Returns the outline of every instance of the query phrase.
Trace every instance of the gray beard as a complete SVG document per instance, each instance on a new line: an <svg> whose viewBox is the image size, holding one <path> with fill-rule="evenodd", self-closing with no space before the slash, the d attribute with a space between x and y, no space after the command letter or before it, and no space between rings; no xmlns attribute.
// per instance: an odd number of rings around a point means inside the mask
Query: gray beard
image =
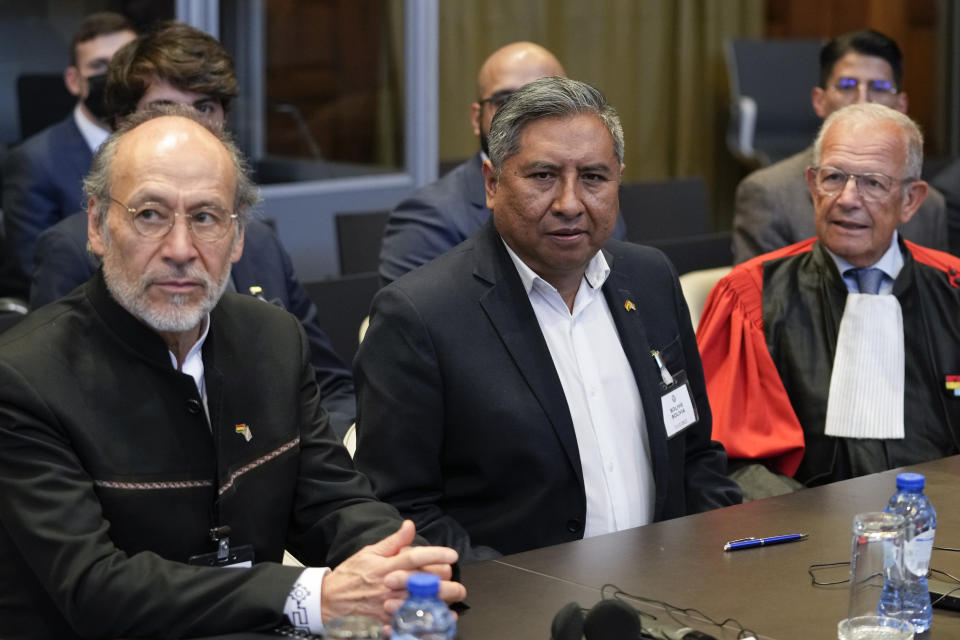
<svg viewBox="0 0 960 640"><path fill-rule="evenodd" d="M126 279L110 258L105 254L103 262L103 271L107 288L120 305L155 331L170 332L183 332L196 328L218 302L227 287L231 270L225 269L223 278L217 283L207 273L185 269L177 270L177 277L190 276L203 281L205 293L202 299L191 305L187 296L178 294L170 297L167 303L162 305L149 303L146 292L153 277L152 274L143 274L136 282Z"/></svg>

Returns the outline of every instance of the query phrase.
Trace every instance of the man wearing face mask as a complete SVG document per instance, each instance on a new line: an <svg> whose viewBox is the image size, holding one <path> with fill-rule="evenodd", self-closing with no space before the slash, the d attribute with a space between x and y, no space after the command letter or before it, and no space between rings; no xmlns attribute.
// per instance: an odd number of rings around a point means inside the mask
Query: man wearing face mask
<svg viewBox="0 0 960 640"><path fill-rule="evenodd" d="M132 25L123 15L111 12L100 12L86 17L73 34L70 50L71 63L64 73L64 81L71 94L77 96L77 105L69 116L33 136L11 151L5 162L2 204L5 233L4 262L0 278L0 294L27 297L35 241L40 232L65 217L81 209L83 205L82 178L90 169L93 153L108 136L110 131L103 102L103 91L108 63L115 52L137 36Z"/></svg>

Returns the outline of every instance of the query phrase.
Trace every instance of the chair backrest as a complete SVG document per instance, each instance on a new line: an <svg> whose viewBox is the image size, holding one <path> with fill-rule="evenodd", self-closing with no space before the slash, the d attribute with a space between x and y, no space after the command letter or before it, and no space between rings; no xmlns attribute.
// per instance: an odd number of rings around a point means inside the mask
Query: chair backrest
<svg viewBox="0 0 960 640"><path fill-rule="evenodd" d="M731 97L731 119L727 137L730 150L740 159L762 165L770 164L802 150L811 144L821 123L811 105L811 91L819 82L819 53L823 43L817 39L730 39L725 42L725 53Z"/></svg>
<svg viewBox="0 0 960 640"><path fill-rule="evenodd" d="M356 274L304 283L304 287L317 308L319 325L329 337L335 351L345 363L352 363L359 344L358 330L363 320L369 313L370 304L380 285L379 274L374 272L364 274Z"/></svg>
<svg viewBox="0 0 960 640"><path fill-rule="evenodd" d="M728 231L719 232L659 240L643 243L657 248L664 252L674 265L679 275L693 271L731 265L733 261L732 248L732 234Z"/></svg>
<svg viewBox="0 0 960 640"><path fill-rule="evenodd" d="M713 268L689 272L679 277L680 285L690 313L692 325L696 330L701 315L710 292L719 280L732 270L732 266L722 266Z"/></svg>
<svg viewBox="0 0 960 640"><path fill-rule="evenodd" d="M66 88L62 74L38 73L25 73L17 77L17 86L18 114L22 140L53 124L65 118L75 106L77 99Z"/></svg>
<svg viewBox="0 0 960 640"><path fill-rule="evenodd" d="M339 253L341 275L365 273L379 270L379 258L383 235L389 215L389 211L373 211L369 212L352 212L335 214L335 222Z"/></svg>
<svg viewBox="0 0 960 640"><path fill-rule="evenodd" d="M705 183L702 177L693 177L654 181L623 183L620 188L620 209L627 227L627 237L631 242L646 243L656 240L709 233L712 227Z"/></svg>

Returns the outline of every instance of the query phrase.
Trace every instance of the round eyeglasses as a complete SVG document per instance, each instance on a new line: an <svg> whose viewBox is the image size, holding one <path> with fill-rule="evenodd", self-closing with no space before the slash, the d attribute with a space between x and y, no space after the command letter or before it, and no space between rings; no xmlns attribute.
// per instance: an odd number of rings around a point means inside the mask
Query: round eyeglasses
<svg viewBox="0 0 960 640"><path fill-rule="evenodd" d="M836 196L841 193L846 186L850 178L854 178L859 195L866 201L875 202L885 201L890 195L895 184L900 183L912 182L916 178L905 178L901 179L893 178L882 173L868 173L858 174L850 173L836 167L827 165L810 167L814 174L815 186L820 194L830 197Z"/></svg>
<svg viewBox="0 0 960 640"><path fill-rule="evenodd" d="M237 214L229 212L214 204L204 204L182 214L177 212L169 206L158 202L146 202L136 207L130 207L110 195L110 200L124 208L130 214L133 227L141 236L152 239L159 239L165 237L173 227L178 216L184 217L190 231L196 239L205 242L214 242L223 238L233 226Z"/></svg>

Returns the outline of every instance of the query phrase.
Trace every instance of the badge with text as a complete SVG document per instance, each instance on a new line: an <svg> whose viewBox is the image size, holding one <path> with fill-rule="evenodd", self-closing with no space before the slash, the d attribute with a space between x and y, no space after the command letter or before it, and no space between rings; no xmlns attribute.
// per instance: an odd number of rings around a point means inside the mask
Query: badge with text
<svg viewBox="0 0 960 640"><path fill-rule="evenodd" d="M693 400L685 372L682 370L674 374L670 373L663 362L658 351L650 351L659 369L661 379L660 388L663 416L667 437L671 438L699 419L697 408Z"/></svg>

